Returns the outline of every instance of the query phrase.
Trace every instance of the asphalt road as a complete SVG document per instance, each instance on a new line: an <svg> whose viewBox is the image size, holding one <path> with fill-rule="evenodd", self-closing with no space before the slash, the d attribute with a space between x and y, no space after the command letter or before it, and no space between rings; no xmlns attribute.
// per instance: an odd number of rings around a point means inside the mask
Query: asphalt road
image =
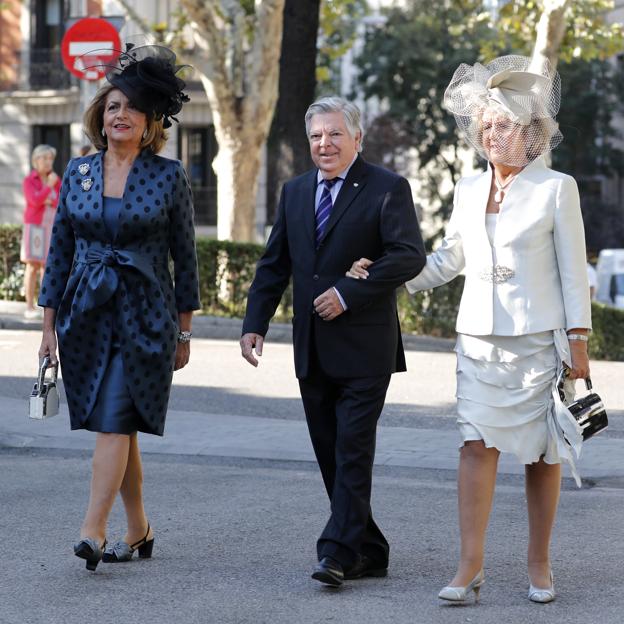
<svg viewBox="0 0 624 624"><path fill-rule="evenodd" d="M256 370L241 358L238 344L232 340L193 339L190 365L175 374L169 407L174 410L189 411L205 411L281 419L302 420L304 415L294 372L291 345L271 342L270 333L260 365ZM406 352L408 372L393 375L380 424L386 426L455 429L455 354L451 351L415 350ZM23 398L29 394L36 371L40 333L35 331L0 330L0 397ZM592 375L596 391L600 393L614 418L606 435L624 437L624 406L624 362L608 362L592 361Z"/></svg>
<svg viewBox="0 0 624 624"><path fill-rule="evenodd" d="M558 599L550 605L529 604L524 559L527 529L522 484L519 478L507 478L499 482L490 526L485 570L486 580L480 604L461 607L437 604L436 592L450 579L459 547L455 516L454 475L449 471L377 469L373 503L377 519L391 542L391 568L388 578L348 582L340 591L326 589L308 578L314 562L314 540L326 519L328 506L315 466L310 464L151 456L145 458L146 504L156 537L153 559L120 564L101 564L95 573L88 573L71 552L86 501L89 470L88 455L79 453L0 449L3 563L0 569L0 620L3 624L86 624L106 622L132 622L142 624L310 624L329 621L350 624L436 624L475 622L483 624L586 623L621 624L624 605L621 579L624 545L621 532L622 488L600 488L563 491L553 547L553 564ZM111 520L110 538L120 537L124 530L121 510L117 505Z"/></svg>
<svg viewBox="0 0 624 624"><path fill-rule="evenodd" d="M93 575L71 554L88 497L90 454L84 451L0 447L0 541L4 558L0 570L0 624L86 624L103 621L163 624L302 624L328 622L348 624L536 623L621 624L624 605L621 578L624 549L622 530L624 479L607 476L578 490L565 483L554 537L552 557L558 599L550 606L528 603L525 558L527 527L522 477L500 474L488 538L485 585L480 604L457 607L438 604L437 591L452 577L458 553L454 466L436 470L420 467L376 466L372 506L391 543L391 566L388 578L349 582L339 591L327 590L308 578L315 560L315 541L328 515L328 503L314 462L154 453L144 456L146 506L157 537L152 560L100 565ZM277 421L302 419L289 344L267 343L260 369L254 370L241 360L235 341L193 340L191 365L176 375L171 409L194 412L199 419L206 413L258 417ZM432 430L453 428L454 353L413 350L407 354L410 372L393 378L381 426ZM0 405L28 394L36 366L37 332L0 331ZM611 427L605 434L617 442L624 432L624 363L595 362L592 366L596 389L604 396L611 416ZM123 535L123 513L118 503L111 517L109 539Z"/></svg>

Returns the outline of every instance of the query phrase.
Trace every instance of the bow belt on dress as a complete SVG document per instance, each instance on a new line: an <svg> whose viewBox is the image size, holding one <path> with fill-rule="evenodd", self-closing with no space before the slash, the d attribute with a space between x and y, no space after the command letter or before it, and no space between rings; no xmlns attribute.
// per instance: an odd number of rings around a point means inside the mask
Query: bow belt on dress
<svg viewBox="0 0 624 624"><path fill-rule="evenodd" d="M95 266L90 272L85 289L76 293L78 309L83 313L105 304L115 293L119 284L118 269L129 269L137 271L152 283L158 283L151 260L140 252L123 249L118 249L96 243L92 243L86 251L78 251L74 260L78 263L84 263Z"/></svg>

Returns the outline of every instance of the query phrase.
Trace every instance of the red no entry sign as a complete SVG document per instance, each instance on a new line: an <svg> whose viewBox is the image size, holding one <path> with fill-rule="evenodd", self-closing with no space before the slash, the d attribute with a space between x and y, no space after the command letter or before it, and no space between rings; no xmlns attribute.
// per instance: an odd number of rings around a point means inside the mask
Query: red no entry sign
<svg viewBox="0 0 624 624"><path fill-rule="evenodd" d="M121 48L121 42L116 28L107 20L99 18L85 18L79 20L68 29L63 38L61 45L62 58L65 66L71 73L83 80L95 81L101 79L110 70L104 65L111 65L116 59Z"/></svg>

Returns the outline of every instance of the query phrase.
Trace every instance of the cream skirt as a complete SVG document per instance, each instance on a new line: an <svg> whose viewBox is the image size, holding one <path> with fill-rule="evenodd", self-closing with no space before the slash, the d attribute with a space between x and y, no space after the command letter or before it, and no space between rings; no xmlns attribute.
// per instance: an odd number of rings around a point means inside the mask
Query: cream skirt
<svg viewBox="0 0 624 624"><path fill-rule="evenodd" d="M573 476L580 483L573 459L573 452L580 453L580 443L575 435L571 442L579 447L574 449L568 442L573 436L568 435L569 417L554 398L553 394L557 373L563 361L569 362L569 346L563 329L519 336L474 336L459 333L455 350L457 354L457 405L459 430L463 441L483 440L486 446L514 454L522 464L531 464L544 457L545 462L552 464L561 463L563 459L570 464Z"/></svg>

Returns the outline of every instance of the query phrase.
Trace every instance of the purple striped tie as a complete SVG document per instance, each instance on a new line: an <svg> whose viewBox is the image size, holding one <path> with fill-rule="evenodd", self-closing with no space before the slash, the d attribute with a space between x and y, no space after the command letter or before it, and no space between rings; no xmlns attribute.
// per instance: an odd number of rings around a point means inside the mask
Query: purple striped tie
<svg viewBox="0 0 624 624"><path fill-rule="evenodd" d="M324 179L323 182L324 187L321 196L316 213L316 246L318 249L333 207L331 192L332 188L337 181L341 180L341 178L334 178L332 179Z"/></svg>

